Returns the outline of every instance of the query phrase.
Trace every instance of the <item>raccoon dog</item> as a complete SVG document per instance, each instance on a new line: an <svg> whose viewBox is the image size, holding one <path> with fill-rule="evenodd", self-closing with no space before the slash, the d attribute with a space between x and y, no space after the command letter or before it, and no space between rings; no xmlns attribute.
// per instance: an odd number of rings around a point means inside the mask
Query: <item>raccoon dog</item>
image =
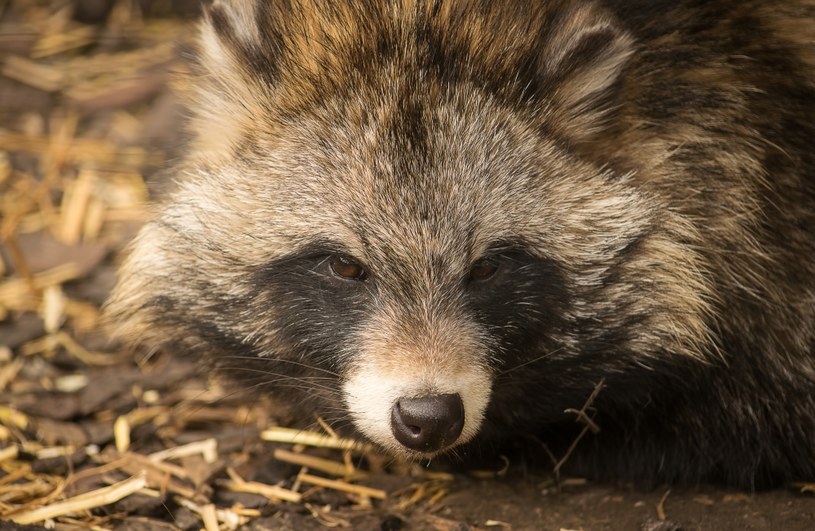
<svg viewBox="0 0 815 531"><path fill-rule="evenodd" d="M191 353L297 405L308 420L317 414L398 456L421 459L445 453L467 455L496 441L531 434L560 456L583 427L567 409L582 407L600 381L604 383L590 411L600 431L582 439L567 464L573 472L607 480L684 483L712 481L753 489L815 477L815 5L811 0L616 1L382 0L215 0L201 23L191 120L192 146L178 170L178 185L137 237L108 309L132 339Z"/></svg>

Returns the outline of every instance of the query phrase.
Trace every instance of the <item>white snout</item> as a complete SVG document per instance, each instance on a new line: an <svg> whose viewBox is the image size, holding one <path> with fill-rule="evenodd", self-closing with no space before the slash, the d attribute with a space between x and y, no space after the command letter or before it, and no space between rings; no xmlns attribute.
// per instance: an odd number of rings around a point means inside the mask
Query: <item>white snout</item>
<svg viewBox="0 0 815 531"><path fill-rule="evenodd" d="M392 454L413 457L417 456L430 457L435 454L421 454L407 448L397 441L392 431L391 420L392 409L399 399L424 397L447 394L459 394L464 408L464 424L461 434L451 446L456 446L470 440L479 432L491 394L491 376L485 368L474 367L447 374L383 374L374 367L361 367L351 373L343 386L344 398L356 428L371 440Z"/></svg>

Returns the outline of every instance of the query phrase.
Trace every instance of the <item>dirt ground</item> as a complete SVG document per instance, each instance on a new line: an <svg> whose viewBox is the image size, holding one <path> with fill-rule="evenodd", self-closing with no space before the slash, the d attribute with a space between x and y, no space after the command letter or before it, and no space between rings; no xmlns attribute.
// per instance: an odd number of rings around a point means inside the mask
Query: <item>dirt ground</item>
<svg viewBox="0 0 815 531"><path fill-rule="evenodd" d="M619 529L668 530L815 529L815 485L794 485L770 492L745 493L704 486L692 489L659 488L646 492L627 486L600 485L569 477L556 486L547 470L528 470L514 462L505 470L430 469L390 462L366 448L336 449L346 443L323 431L315 441L292 440L303 432L269 429L292 424L284 407L263 397L240 394L171 352L130 352L111 342L101 328L99 310L112 285L123 250L146 217L150 199L158 197L168 177L163 170L183 148L184 55L199 3L193 0L0 0L0 528L111 529L245 529L249 530L342 528L394 530L540 529L609 530Z"/></svg>

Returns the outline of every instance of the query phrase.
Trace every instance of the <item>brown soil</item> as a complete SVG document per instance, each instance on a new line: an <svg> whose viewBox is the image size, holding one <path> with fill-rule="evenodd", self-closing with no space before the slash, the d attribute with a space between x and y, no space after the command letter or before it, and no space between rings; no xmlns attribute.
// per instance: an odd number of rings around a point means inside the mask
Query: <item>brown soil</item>
<svg viewBox="0 0 815 531"><path fill-rule="evenodd" d="M815 485L800 485L764 493L742 493L710 487L640 491L630 487L599 485L567 477L557 489L547 471L527 472L516 462L506 472L436 471L390 462L367 449L342 451L316 446L265 441L260 435L269 427L291 423L284 408L262 397L242 395L222 386L173 353L128 352L110 342L100 326L100 307L112 285L120 254L145 217L147 198L161 189L161 170L181 148L181 108L176 93L184 90L183 63L178 59L199 4L193 0L105 0L83 1L12 0L0 3L0 304L0 530L47 524L58 529L314 529L330 527L391 530L402 529L639 529L656 530L815 529ZM117 498L103 496L112 484L128 493ZM324 459L303 467L298 461L302 456ZM186 453L174 456L159 452L169 449ZM65 507L85 499L92 504ZM319 485L323 478L339 482Z"/></svg>

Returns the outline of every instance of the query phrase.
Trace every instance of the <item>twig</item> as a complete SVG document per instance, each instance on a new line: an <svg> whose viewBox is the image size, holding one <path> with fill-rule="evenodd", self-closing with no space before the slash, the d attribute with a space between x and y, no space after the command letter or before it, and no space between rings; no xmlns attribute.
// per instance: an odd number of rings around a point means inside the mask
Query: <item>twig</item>
<svg viewBox="0 0 815 531"><path fill-rule="evenodd" d="M572 443L564 455L555 465L553 469L556 483L560 484L560 470L570 457L583 437L591 430L593 433L597 433L600 429L587 414L587 412L600 392L604 387L604 378L599 381L586 401L580 410L567 409L565 412L574 412L577 416L577 420L584 422L584 427Z"/></svg>
<svg viewBox="0 0 815 531"><path fill-rule="evenodd" d="M150 460L157 461L164 461L170 459L175 459L197 454L201 454L205 462L210 464L215 462L218 456L217 449L217 441L213 438L197 441L152 453L148 456Z"/></svg>
<svg viewBox="0 0 815 531"><path fill-rule="evenodd" d="M351 476L355 478L363 477L365 474L347 466L345 464L304 454L300 454L277 448L274 452L274 457L281 461L311 468L333 475L347 478Z"/></svg>
<svg viewBox="0 0 815 531"><path fill-rule="evenodd" d="M303 482L336 490L370 497L380 499L384 499L388 496L384 490L356 485L340 480L333 480L307 474L301 474L297 477Z"/></svg>
<svg viewBox="0 0 815 531"><path fill-rule="evenodd" d="M303 445L346 450L350 450L371 451L371 446L351 439L339 438L331 437L316 433L302 430L278 427L273 427L263 431L260 436L264 440L274 442L279 442Z"/></svg>
<svg viewBox="0 0 815 531"><path fill-rule="evenodd" d="M670 488L663 494L658 503L656 507L657 516L660 521L666 521L666 515L664 507L665 502L667 498L671 492Z"/></svg>
<svg viewBox="0 0 815 531"><path fill-rule="evenodd" d="M227 472L231 480L224 483L224 487L234 492L242 492L261 495L273 501L277 501L281 500L296 503L302 502L302 494L275 485L271 485L252 481L247 481L240 477L234 469L228 467Z"/></svg>
<svg viewBox="0 0 815 531"><path fill-rule="evenodd" d="M15 459L18 455L18 448L15 444L6 448L0 449L0 462L7 460Z"/></svg>
<svg viewBox="0 0 815 531"><path fill-rule="evenodd" d="M142 489L146 484L145 475L139 475L109 486L70 498L64 501L14 515L9 518L14 522L20 524L29 524L64 515L64 514L77 512L114 503Z"/></svg>

